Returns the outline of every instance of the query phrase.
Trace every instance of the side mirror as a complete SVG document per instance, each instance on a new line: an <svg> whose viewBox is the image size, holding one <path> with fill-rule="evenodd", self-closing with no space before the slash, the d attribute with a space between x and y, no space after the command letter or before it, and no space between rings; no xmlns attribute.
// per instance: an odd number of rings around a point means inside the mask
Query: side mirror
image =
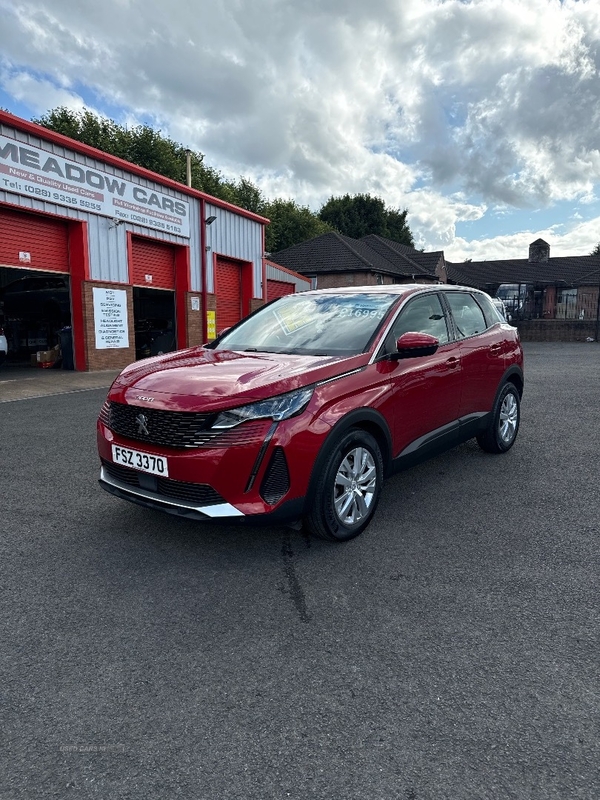
<svg viewBox="0 0 600 800"><path fill-rule="evenodd" d="M397 352L392 354L392 358L400 359L409 358L413 358L432 355L436 352L439 346L439 340L429 334L417 332L407 332L400 337L396 343L396 348Z"/></svg>

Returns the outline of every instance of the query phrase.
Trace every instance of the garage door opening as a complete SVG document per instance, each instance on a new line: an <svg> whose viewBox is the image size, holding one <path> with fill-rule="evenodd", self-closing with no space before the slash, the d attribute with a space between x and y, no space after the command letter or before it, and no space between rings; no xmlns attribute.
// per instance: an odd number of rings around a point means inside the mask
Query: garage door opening
<svg viewBox="0 0 600 800"><path fill-rule="evenodd" d="M68 274L7 267L0 267L0 324L8 341L7 365L37 364L36 353L48 352L67 342L71 341L71 351L64 354L72 370L72 340L65 334L71 327L70 279ZM44 362L56 367L64 365L57 351L55 357Z"/></svg>
<svg viewBox="0 0 600 800"><path fill-rule="evenodd" d="M174 351L176 347L175 300L175 293L172 291L139 287L133 287L133 301L135 336L136 360Z"/></svg>

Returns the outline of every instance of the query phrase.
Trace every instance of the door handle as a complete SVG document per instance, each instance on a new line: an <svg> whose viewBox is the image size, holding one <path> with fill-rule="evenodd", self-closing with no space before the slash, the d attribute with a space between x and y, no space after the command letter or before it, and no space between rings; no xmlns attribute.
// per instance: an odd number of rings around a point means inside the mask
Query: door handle
<svg viewBox="0 0 600 800"><path fill-rule="evenodd" d="M460 362L460 360L456 357L452 357L448 359L447 358L446 364L449 369L455 369L459 366Z"/></svg>
<svg viewBox="0 0 600 800"><path fill-rule="evenodd" d="M495 344L490 347L490 353L495 356L501 354L503 350L503 346L500 344Z"/></svg>

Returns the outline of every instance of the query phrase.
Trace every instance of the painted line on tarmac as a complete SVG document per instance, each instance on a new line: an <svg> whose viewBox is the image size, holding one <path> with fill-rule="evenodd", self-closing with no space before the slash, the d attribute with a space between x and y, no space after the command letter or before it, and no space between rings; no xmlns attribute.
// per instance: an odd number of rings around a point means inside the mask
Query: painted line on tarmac
<svg viewBox="0 0 600 800"><path fill-rule="evenodd" d="M25 400L38 399L63 395L93 391L104 389L106 392L111 386L100 386L98 387L91 387L82 389L78 389L66 391L61 391L37 395L34 395L26 397L12 398L4 400L0 400L0 404L5 403L16 402Z"/></svg>
<svg viewBox="0 0 600 800"><path fill-rule="evenodd" d="M0 383L4 383L20 381L20 382L36 380L38 379L38 376L25 377L19 376L18 378L12 379L7 378L5 379L0 380Z"/></svg>

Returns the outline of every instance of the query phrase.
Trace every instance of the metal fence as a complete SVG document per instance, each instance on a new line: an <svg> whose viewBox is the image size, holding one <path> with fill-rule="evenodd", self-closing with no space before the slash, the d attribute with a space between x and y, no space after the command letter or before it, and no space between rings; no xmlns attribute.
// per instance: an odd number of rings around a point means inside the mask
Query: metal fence
<svg viewBox="0 0 600 800"><path fill-rule="evenodd" d="M553 286L537 287L527 284L501 285L495 294L503 301L510 321L520 321L537 319L554 320L589 321L598 319L599 303L599 286Z"/></svg>

